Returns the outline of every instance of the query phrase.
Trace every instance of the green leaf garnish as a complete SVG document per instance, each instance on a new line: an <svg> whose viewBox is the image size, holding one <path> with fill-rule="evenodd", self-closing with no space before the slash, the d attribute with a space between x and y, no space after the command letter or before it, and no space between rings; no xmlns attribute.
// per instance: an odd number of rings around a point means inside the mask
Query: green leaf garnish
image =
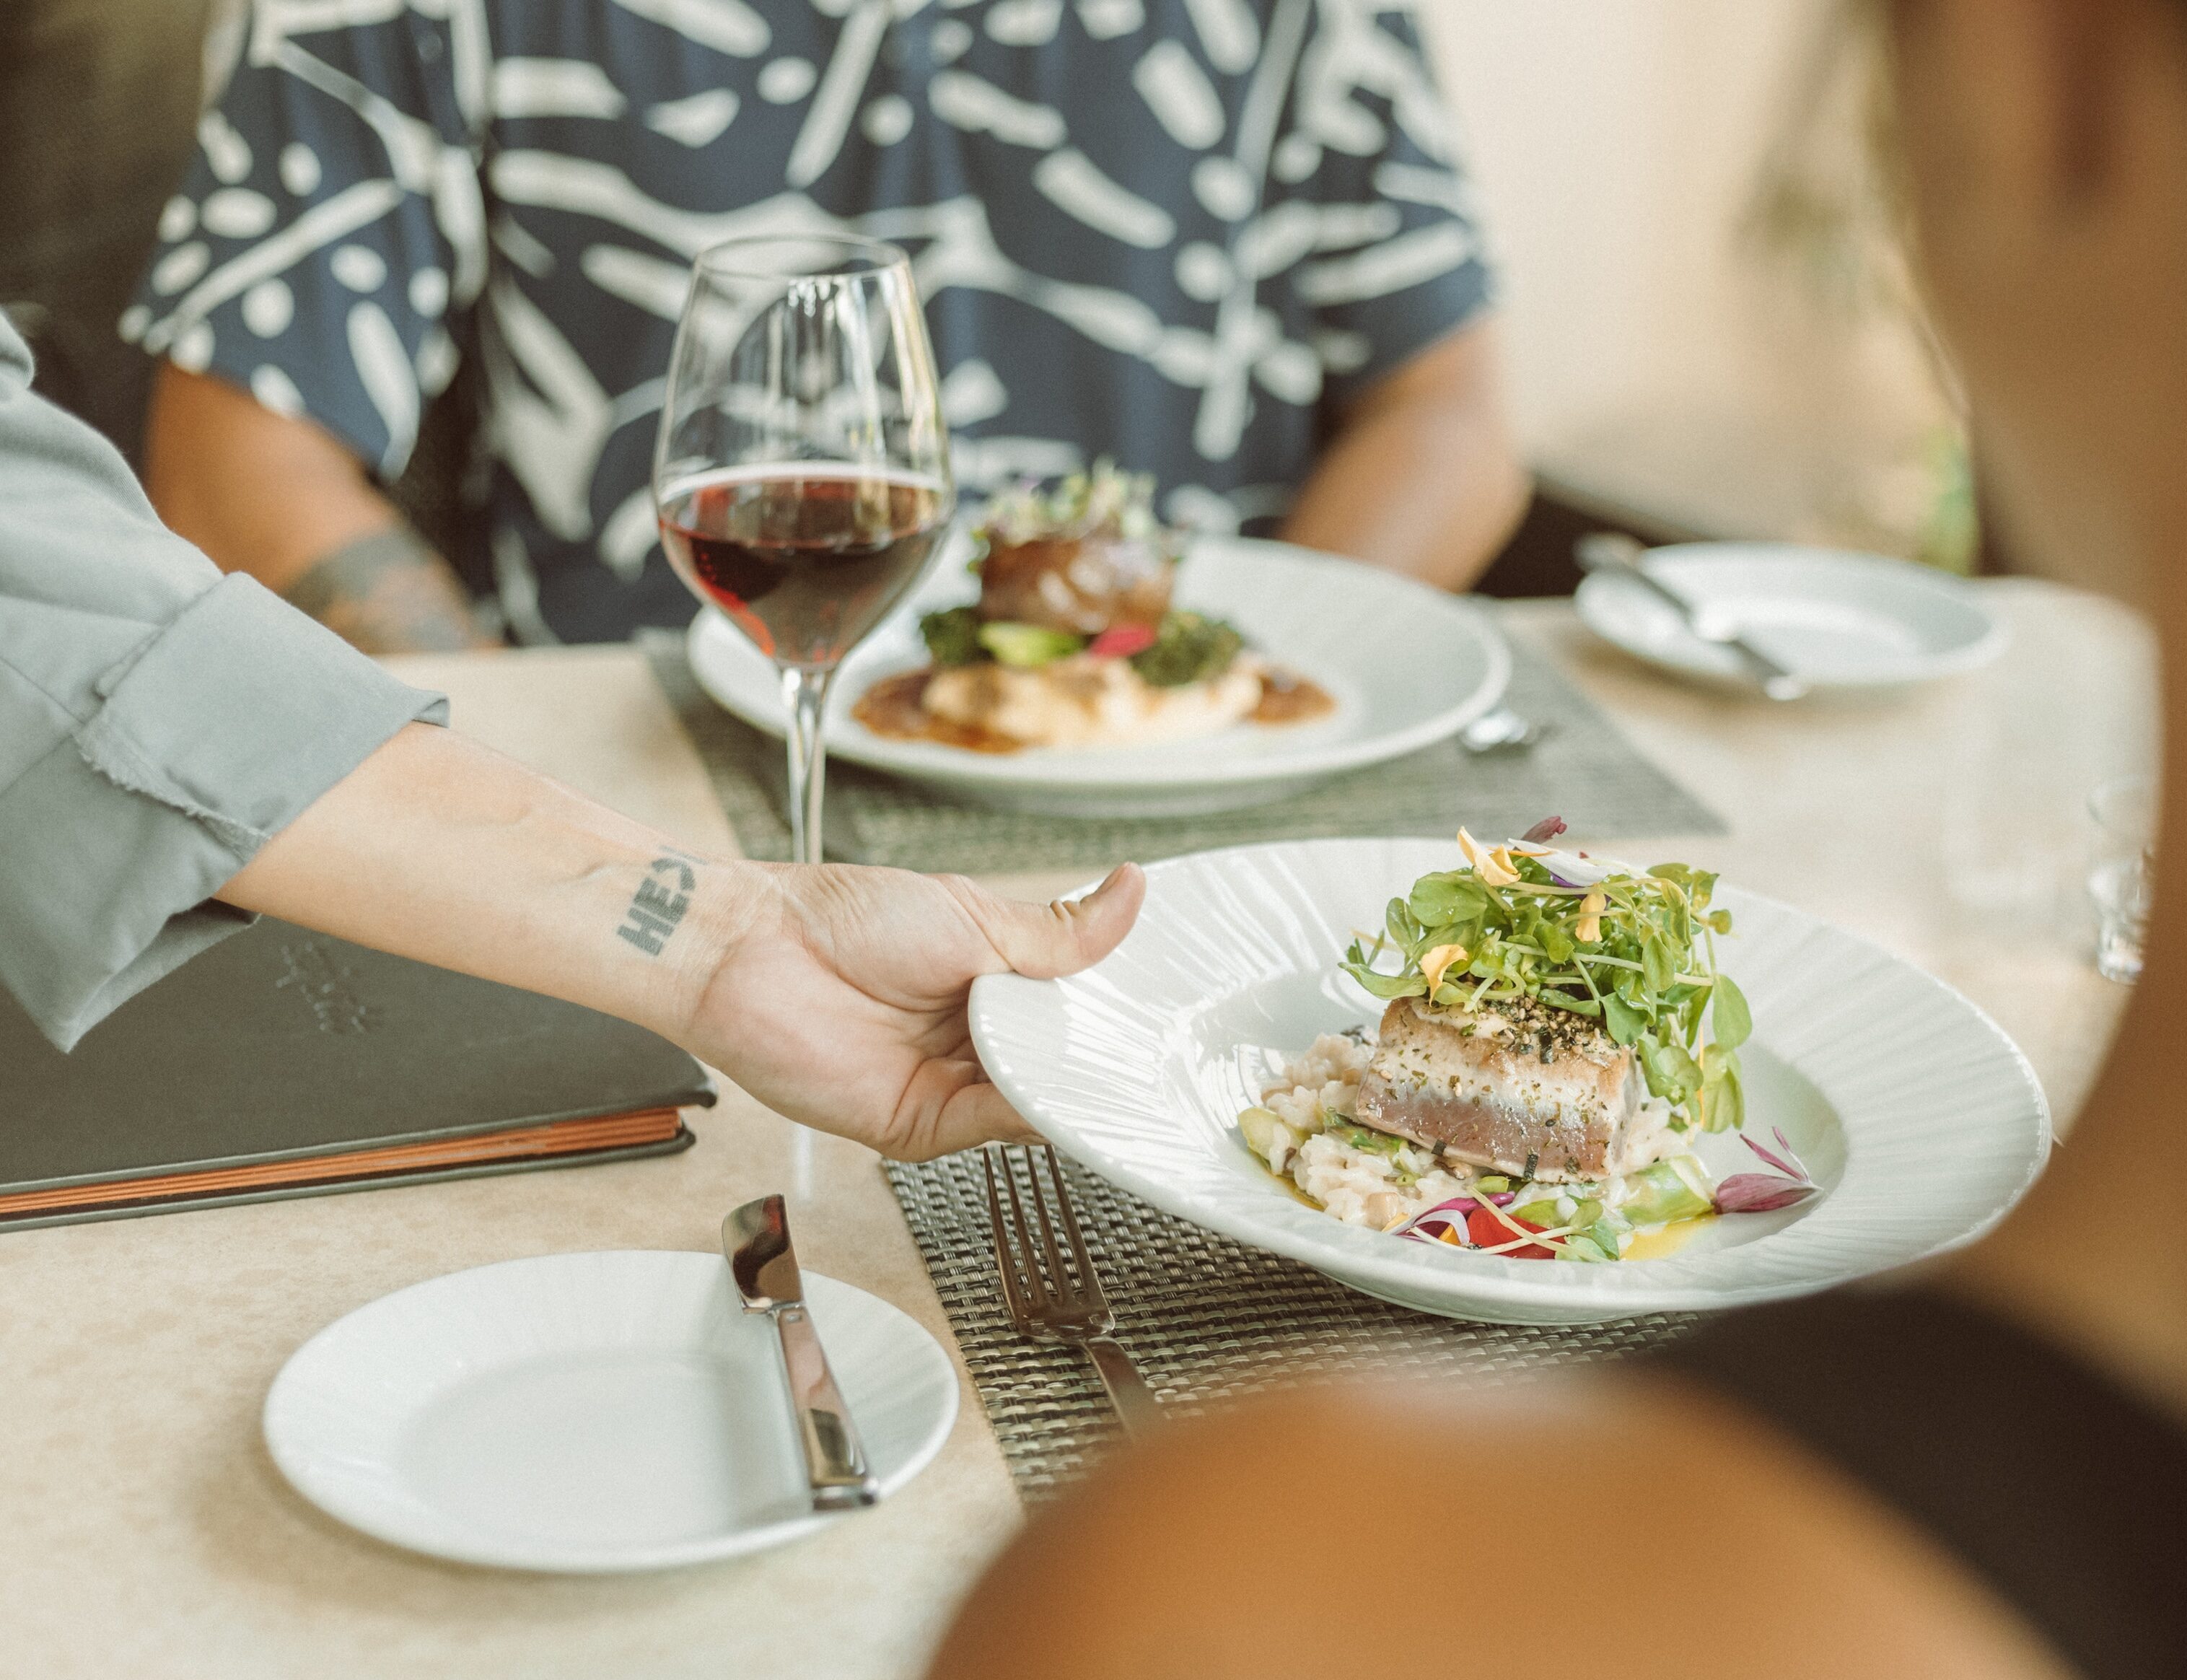
<svg viewBox="0 0 2187 1680"><path fill-rule="evenodd" d="M1451 925L1480 917L1487 904L1487 890L1468 872L1448 872L1420 877L1403 902L1411 914L1423 928Z"/></svg>
<svg viewBox="0 0 2187 1680"><path fill-rule="evenodd" d="M1646 1016L1613 992L1603 999L1602 1006L1605 1025L1615 1042L1628 1048L1638 1041L1645 1029L1647 1022Z"/></svg>
<svg viewBox="0 0 2187 1680"><path fill-rule="evenodd" d="M1697 1097L1703 1128L1712 1132L1740 1128L1745 1115L1742 1075L1735 1052L1712 1043L1702 1050L1703 1070Z"/></svg>
<svg viewBox="0 0 2187 1680"><path fill-rule="evenodd" d="M1730 913L1709 907L1718 878L1713 873L1673 862L1642 872L1620 869L1593 885L1567 885L1553 872L1554 857L1531 857L1523 844L1496 850L1496 868L1465 867L1422 875L1404 896L1388 901L1383 935L1349 947L1342 967L1371 994L1385 1001L1429 996L1422 964L1433 953L1441 975L1431 1003L1468 1011L1521 1003L1598 1020L1612 1042L1632 1050L1650 1093L1671 1104L1675 1129L1735 1127L1745 1114L1736 1049L1752 1035L1751 1013L1741 992L1717 969L1713 941L1733 930ZM1452 961L1443 947L1461 947L1463 960Z"/></svg>
<svg viewBox="0 0 2187 1680"><path fill-rule="evenodd" d="M1244 646L1242 635L1231 625L1193 611L1168 612L1160 625L1155 643L1130 656L1128 662L1143 680L1155 688L1179 687L1217 677L1230 666Z"/></svg>
<svg viewBox="0 0 2187 1680"><path fill-rule="evenodd" d="M1727 1052L1735 1049L1751 1037L1752 1027L1751 1011L1743 994L1729 975L1718 975L1714 984L1711 1020L1714 1043Z"/></svg>
<svg viewBox="0 0 2187 1680"><path fill-rule="evenodd" d="M987 660L992 656L979 641L980 623L976 607L970 604L923 615L919 626L934 664L943 668L960 666Z"/></svg>

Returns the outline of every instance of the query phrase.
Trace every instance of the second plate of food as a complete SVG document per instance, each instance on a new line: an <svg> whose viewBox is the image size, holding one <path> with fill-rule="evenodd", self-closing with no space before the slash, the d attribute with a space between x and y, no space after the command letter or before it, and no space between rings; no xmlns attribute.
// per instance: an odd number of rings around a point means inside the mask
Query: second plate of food
<svg viewBox="0 0 2187 1680"><path fill-rule="evenodd" d="M970 1018L980 1055L1004 1095L1061 1150L1172 1215L1307 1264L1369 1294L1433 1313L1498 1323L1575 1323L1741 1305L1813 1292L1934 1256L1987 1231L2035 1179L2049 1148L2049 1110L2030 1067L2001 1030L1962 995L1883 950L1785 905L1718 885L1701 870L1632 869L1543 845L1347 839L1226 849L1152 865L1145 911L1122 947L1089 970L1052 983L992 975L975 983Z"/></svg>
<svg viewBox="0 0 2187 1680"><path fill-rule="evenodd" d="M1003 752L877 733L856 714L878 685L929 665L920 618L970 603L980 587L965 571L961 546L946 553L930 580L844 664L829 700L830 756L899 774L988 804L1062 814L1133 816L1203 812L1273 800L1313 782L1412 752L1445 739L1496 704L1510 678L1510 654L1481 606L1359 563L1278 542L1204 536L1191 540L1173 584L1177 607L1235 626L1251 656L1324 693L1332 704L1321 714L1282 722L1237 721L1206 733L1119 744L1031 747ZM778 678L771 664L721 615L709 610L692 624L687 648L699 683L732 714L779 736L785 725Z"/></svg>

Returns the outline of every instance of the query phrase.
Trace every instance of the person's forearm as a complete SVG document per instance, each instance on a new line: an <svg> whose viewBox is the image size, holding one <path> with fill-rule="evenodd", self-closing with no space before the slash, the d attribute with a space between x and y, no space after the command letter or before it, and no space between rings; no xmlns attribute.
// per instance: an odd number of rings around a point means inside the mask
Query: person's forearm
<svg viewBox="0 0 2187 1680"><path fill-rule="evenodd" d="M217 895L224 901L378 948L620 1014L674 1040L789 1119L856 1138L899 1159L920 1159L987 1141L1029 1135L979 1066L967 1014L969 989L980 975L1011 971L1038 978L1076 971L1113 949L1137 914L1144 879L1127 866L1082 900L1041 907L1004 901L961 879L849 866L795 867L701 857L462 738L418 727L400 733L270 840Z"/></svg>
<svg viewBox="0 0 2187 1680"><path fill-rule="evenodd" d="M1452 590L1470 587L1515 529L1532 492L1505 416L1490 331L1484 324L1425 352L1368 396L1347 418L1295 504L1281 533L1287 542L1358 558Z"/></svg>
<svg viewBox="0 0 2187 1680"><path fill-rule="evenodd" d="M679 1038L744 906L737 862L701 857L457 734L416 725L395 738L266 845L219 894L223 902L389 952L599 1009Z"/></svg>
<svg viewBox="0 0 2187 1680"><path fill-rule="evenodd" d="M162 520L227 570L247 572L368 653L444 650L483 644L469 615L467 592L450 565L404 523L399 512L340 445L309 421L278 415L221 379L160 365L147 425L145 483Z"/></svg>
<svg viewBox="0 0 2187 1680"><path fill-rule="evenodd" d="M1530 493L1526 476L1499 438L1464 418L1399 412L1374 416L1346 430L1320 464L1282 529L1283 540L1334 553L1346 553L1449 590L1472 586L1517 526Z"/></svg>

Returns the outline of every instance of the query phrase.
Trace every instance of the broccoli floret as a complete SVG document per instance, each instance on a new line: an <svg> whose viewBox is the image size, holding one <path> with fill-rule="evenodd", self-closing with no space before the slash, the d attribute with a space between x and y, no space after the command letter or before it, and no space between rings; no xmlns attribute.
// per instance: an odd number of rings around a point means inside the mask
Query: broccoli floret
<svg viewBox="0 0 2187 1680"><path fill-rule="evenodd" d="M1129 663L1144 680L1154 687L1178 687L1216 677L1226 671L1243 647L1243 636L1229 624L1195 612L1176 610L1164 616L1155 644L1130 657Z"/></svg>
<svg viewBox="0 0 2187 1680"><path fill-rule="evenodd" d="M925 615L920 621L920 632L934 663L940 667L959 666L989 660L992 656L979 640L980 622L976 607L970 604Z"/></svg>

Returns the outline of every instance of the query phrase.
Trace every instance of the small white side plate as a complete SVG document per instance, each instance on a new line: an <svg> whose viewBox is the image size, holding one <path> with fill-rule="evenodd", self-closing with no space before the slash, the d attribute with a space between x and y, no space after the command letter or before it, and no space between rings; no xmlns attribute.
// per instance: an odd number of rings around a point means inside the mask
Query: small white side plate
<svg viewBox="0 0 2187 1680"><path fill-rule="evenodd" d="M512 1261L432 1278L368 1304L317 1334L289 1360L268 1392L262 1423L274 1462L300 1493L334 1517L396 1546L462 1562L528 1570L612 1574L680 1566L777 1546L841 1518L812 1514L773 1326L743 1312L721 1256L669 1251L600 1251ZM885 1497L910 1481L939 1451L957 1413L957 1383L946 1352L908 1315L856 1287L807 1273L810 1309Z"/></svg>
<svg viewBox="0 0 2187 1680"><path fill-rule="evenodd" d="M1321 684L1338 702L1333 716L1290 727L1235 726L1206 738L1132 747L1032 750L1002 756L874 735L849 714L875 680L928 662L917 628L919 615L975 598L957 549L846 661L830 693L827 725L829 756L892 773L982 803L1066 815L1130 816L1198 813L1272 801L1318 780L1416 750L1446 738L1494 705L1510 680L1510 654L1481 606L1369 565L1285 544L1239 538L1197 537L1179 571L1178 604L1232 621L1269 659ZM693 624L686 647L700 685L734 715L777 736L785 728L779 682L772 664L718 613L706 610Z"/></svg>
<svg viewBox="0 0 2187 1680"><path fill-rule="evenodd" d="M1972 584L1925 566L1879 556L1790 545L1723 542L1682 544L1651 549L1646 559L1650 571L1696 604L1723 608L1751 641L1816 689L1881 688L1912 683L1974 669L1996 657L2007 643L2007 631ZM1639 659L1695 677L1751 686L1751 679L1736 653L1693 635L1673 609L1636 582L1610 573L1585 577L1576 597L1580 616L1592 631Z"/></svg>

